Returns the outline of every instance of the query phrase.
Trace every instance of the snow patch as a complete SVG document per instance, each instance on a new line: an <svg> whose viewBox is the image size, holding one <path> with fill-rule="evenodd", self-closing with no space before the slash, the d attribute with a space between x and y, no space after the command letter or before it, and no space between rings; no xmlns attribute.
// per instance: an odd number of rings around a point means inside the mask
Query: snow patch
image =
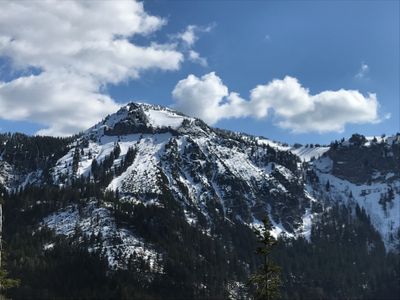
<svg viewBox="0 0 400 300"><path fill-rule="evenodd" d="M330 149L330 147L309 147L301 146L303 147L295 148L291 148L290 151L294 154L300 157L301 161L305 161L307 162L311 160L313 158L317 159Z"/></svg>
<svg viewBox="0 0 400 300"><path fill-rule="evenodd" d="M182 123L185 118L182 116L175 113L171 111L163 110L158 110L150 109L146 111L145 112L145 113L151 124L154 128L171 127L172 129L176 129L181 126Z"/></svg>

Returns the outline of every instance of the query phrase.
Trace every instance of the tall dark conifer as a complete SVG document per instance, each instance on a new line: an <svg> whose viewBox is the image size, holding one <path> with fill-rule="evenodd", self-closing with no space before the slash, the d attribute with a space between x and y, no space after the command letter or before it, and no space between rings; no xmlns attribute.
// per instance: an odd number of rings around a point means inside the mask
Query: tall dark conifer
<svg viewBox="0 0 400 300"><path fill-rule="evenodd" d="M257 236L258 242L262 245L257 248L257 253L263 257L263 264L257 273L253 274L250 279L250 283L255 289L255 299L263 300L267 300L276 299L280 297L279 289L281 285L280 273L281 273L280 269L275 263L271 261L270 256L273 247L277 244L277 240L272 236L270 232L272 228L271 224L268 218L264 218L263 221L263 228L260 230L254 230Z"/></svg>

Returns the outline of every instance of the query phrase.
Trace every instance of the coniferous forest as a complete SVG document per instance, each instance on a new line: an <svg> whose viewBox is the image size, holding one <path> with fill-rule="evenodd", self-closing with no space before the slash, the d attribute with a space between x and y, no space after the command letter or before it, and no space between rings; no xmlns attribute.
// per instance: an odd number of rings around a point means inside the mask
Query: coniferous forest
<svg viewBox="0 0 400 300"><path fill-rule="evenodd" d="M6 296L12 299L224 299L230 296L221 288L236 280L245 281L262 263L255 251L257 243L254 233L239 223L230 225L222 220L213 228L212 237L202 234L201 230L187 225L178 207L166 195L164 208L145 207L140 205L124 209L115 194L104 194L96 187L88 185L67 188L47 187L30 187L12 194L3 193L4 226L3 230L5 265L9 277L19 279L20 285L6 291ZM294 239L280 239L272 254L273 259L282 271L282 284L280 290L282 299L399 299L400 260L398 254L386 253L379 235L374 229L364 211L357 206L353 210L337 205L331 213L321 215L321 220L313 227L310 242L302 238ZM165 268L162 274L152 274L144 261L135 259L127 262L127 269L113 271L108 268L107 261L101 251L87 251L95 236L82 239L78 227L72 239L54 235L52 231L45 229L37 230L37 224L49 212L57 208L72 204L81 205L90 197L96 197L100 205L112 204L114 213L122 223L130 223L148 242L156 244L165 254ZM43 245L50 241L55 245L50 251L43 250ZM197 282L207 282L208 288L204 290L197 286ZM74 199L81 199L77 204Z"/></svg>
<svg viewBox="0 0 400 300"><path fill-rule="evenodd" d="M42 169L41 184L27 184L13 190L2 188L3 224L3 247L2 266L12 284L2 292L10 299L239 299L258 298L257 290L251 280L263 265L265 259L256 252L260 245L254 230L237 219L231 220L215 215L213 225L207 231L207 221L203 214L198 212L196 225L188 223L182 206L168 187L168 179L162 176L158 179L163 190L158 205L133 204L125 201L118 191L112 191L105 189L114 177L120 175L131 165L138 153L136 147L130 147L122 158L118 142L110 153L100 162L92 160L90 177L76 176L66 185L55 185L50 175L52 165L67 152L71 139L32 137L16 134L1 136L3 158L21 171ZM399 299L400 257L397 251L386 251L383 241L363 208L354 203L350 204L335 202L325 210L316 202L311 208L312 212L318 212L317 217L313 222L309 239L300 236L295 238L280 236L274 246L267 251L269 260L280 269L278 289L281 299ZM149 258L135 252L128 257L122 258L122 253L117 253L117 259L124 261L121 268L110 267L107 247L117 247L121 242L116 236L106 248L102 242L104 238L101 232L83 232L82 224L75 223L70 236L59 234L45 225L43 220L54 212L68 208L82 219L88 212L87 206L92 210L104 208L110 211L117 227L130 230L141 237L140 248L157 250L155 261L162 261L162 269L156 270ZM81 156L86 155L85 151L75 148L70 164L72 175L76 174ZM291 155L280 153L279 162L294 167ZM311 185L318 181L315 172L307 170L305 174ZM330 181L321 184L326 191L331 191ZM91 219L90 226L97 228L94 223L100 221ZM119 159L119 167L113 167L114 162Z"/></svg>

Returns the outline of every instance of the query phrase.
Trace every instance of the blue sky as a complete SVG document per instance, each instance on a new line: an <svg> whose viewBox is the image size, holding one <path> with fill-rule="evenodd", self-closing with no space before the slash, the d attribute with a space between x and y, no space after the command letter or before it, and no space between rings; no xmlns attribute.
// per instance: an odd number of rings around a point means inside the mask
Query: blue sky
<svg viewBox="0 0 400 300"><path fill-rule="evenodd" d="M367 135L391 134L400 131L399 109L399 1L393 1L269 1L150 1L144 3L143 13L164 19L162 24L131 33L123 33L128 41L137 46L148 47L152 43L167 45L176 54L182 54L181 58L175 56L176 64L164 65L159 60L148 67L132 65L132 69L138 68L140 76L127 70L118 80L103 75L97 70L96 78L88 83L90 93L71 93L71 97L86 95L100 97L113 108L119 104L134 100L170 106L174 105L206 119L214 126L264 136L273 139L291 143L325 143L357 132ZM298 116L299 110L290 111L290 119L285 112L277 113L282 107L267 100L265 115L261 117L252 106L256 101L250 91L263 84L266 90L273 79L277 79L286 87L284 80L286 76L296 79L300 87L308 89L309 98L324 91L356 90L371 104L356 112L359 116L342 120L344 125L342 129L329 130L332 123L322 124L323 120L308 120L303 133L300 121L318 114L303 112ZM83 103L85 99L76 100L68 109L57 107L51 117L35 107L35 112L22 112L11 117L5 110L14 108L9 104L20 96L42 95L37 105L47 106L42 100L47 94L35 89L34 93L29 90L22 94L13 90L0 95L0 125L1 131L20 131L31 134L38 132L51 134L64 133L73 130L66 119L63 124L56 124L57 114L79 118L70 108ZM187 79L191 73L196 85L206 81L202 77L212 72L216 75L209 80L230 91L240 94L240 100L247 108L228 117L222 112L210 119L206 111L193 111L190 106L192 102L182 103L182 96L192 95L195 101L203 101L188 89L188 81L183 82L180 90L172 95L179 81ZM20 77L34 76L45 70L52 74L61 69L59 60L44 63L24 53L24 57L0 50L0 81L7 84ZM190 25L194 26L195 41L189 45L181 37ZM17 40L25 37L19 32L0 32L0 36L5 35ZM367 93L376 93L377 109L375 115L369 111L374 107ZM194 51L203 59L202 63L189 59L189 51ZM37 86L45 88L53 85L51 80L44 79ZM349 94L332 96L340 107L342 97L354 97ZM230 101L230 95L222 93L220 105ZM107 109L99 108L97 116L108 113ZM64 81L75 80L63 71ZM70 101L55 96L54 101ZM92 87L94 81L98 84L98 90ZM313 126L326 129L313 131ZM19 20L9 19L3 22L15 22ZM53 54L44 51L42 57ZM64 91L62 86L53 93ZM36 96L28 103L33 106ZM279 101L286 101L284 97L278 96ZM21 88L16 82L12 88ZM79 65L84 65L85 61L78 61ZM321 96L322 101L329 101ZM121 34L116 31L111 34Z"/></svg>

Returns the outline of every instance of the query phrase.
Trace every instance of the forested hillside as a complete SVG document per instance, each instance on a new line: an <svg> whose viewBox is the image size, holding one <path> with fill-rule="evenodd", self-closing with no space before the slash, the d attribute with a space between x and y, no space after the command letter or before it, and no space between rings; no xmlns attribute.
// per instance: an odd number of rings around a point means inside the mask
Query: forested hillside
<svg viewBox="0 0 400 300"><path fill-rule="evenodd" d="M267 216L272 222L272 234L280 240L273 253L273 259L282 269L282 298L290 299L396 299L399 294L400 266L400 236L398 214L400 202L399 161L399 135L374 139L355 135L348 140L336 141L329 146L312 145L292 147L263 138L211 128L201 121L162 107L132 103L78 136L69 138L31 137L20 134L6 134L1 136L0 180L3 198L3 237L6 256L4 262L10 277L21 280L19 286L5 291L7 296L14 299L246 299L252 296L246 283L262 262L255 252L257 241L253 230L261 227L261 220ZM362 172L355 172L355 168L364 168Z"/></svg>

